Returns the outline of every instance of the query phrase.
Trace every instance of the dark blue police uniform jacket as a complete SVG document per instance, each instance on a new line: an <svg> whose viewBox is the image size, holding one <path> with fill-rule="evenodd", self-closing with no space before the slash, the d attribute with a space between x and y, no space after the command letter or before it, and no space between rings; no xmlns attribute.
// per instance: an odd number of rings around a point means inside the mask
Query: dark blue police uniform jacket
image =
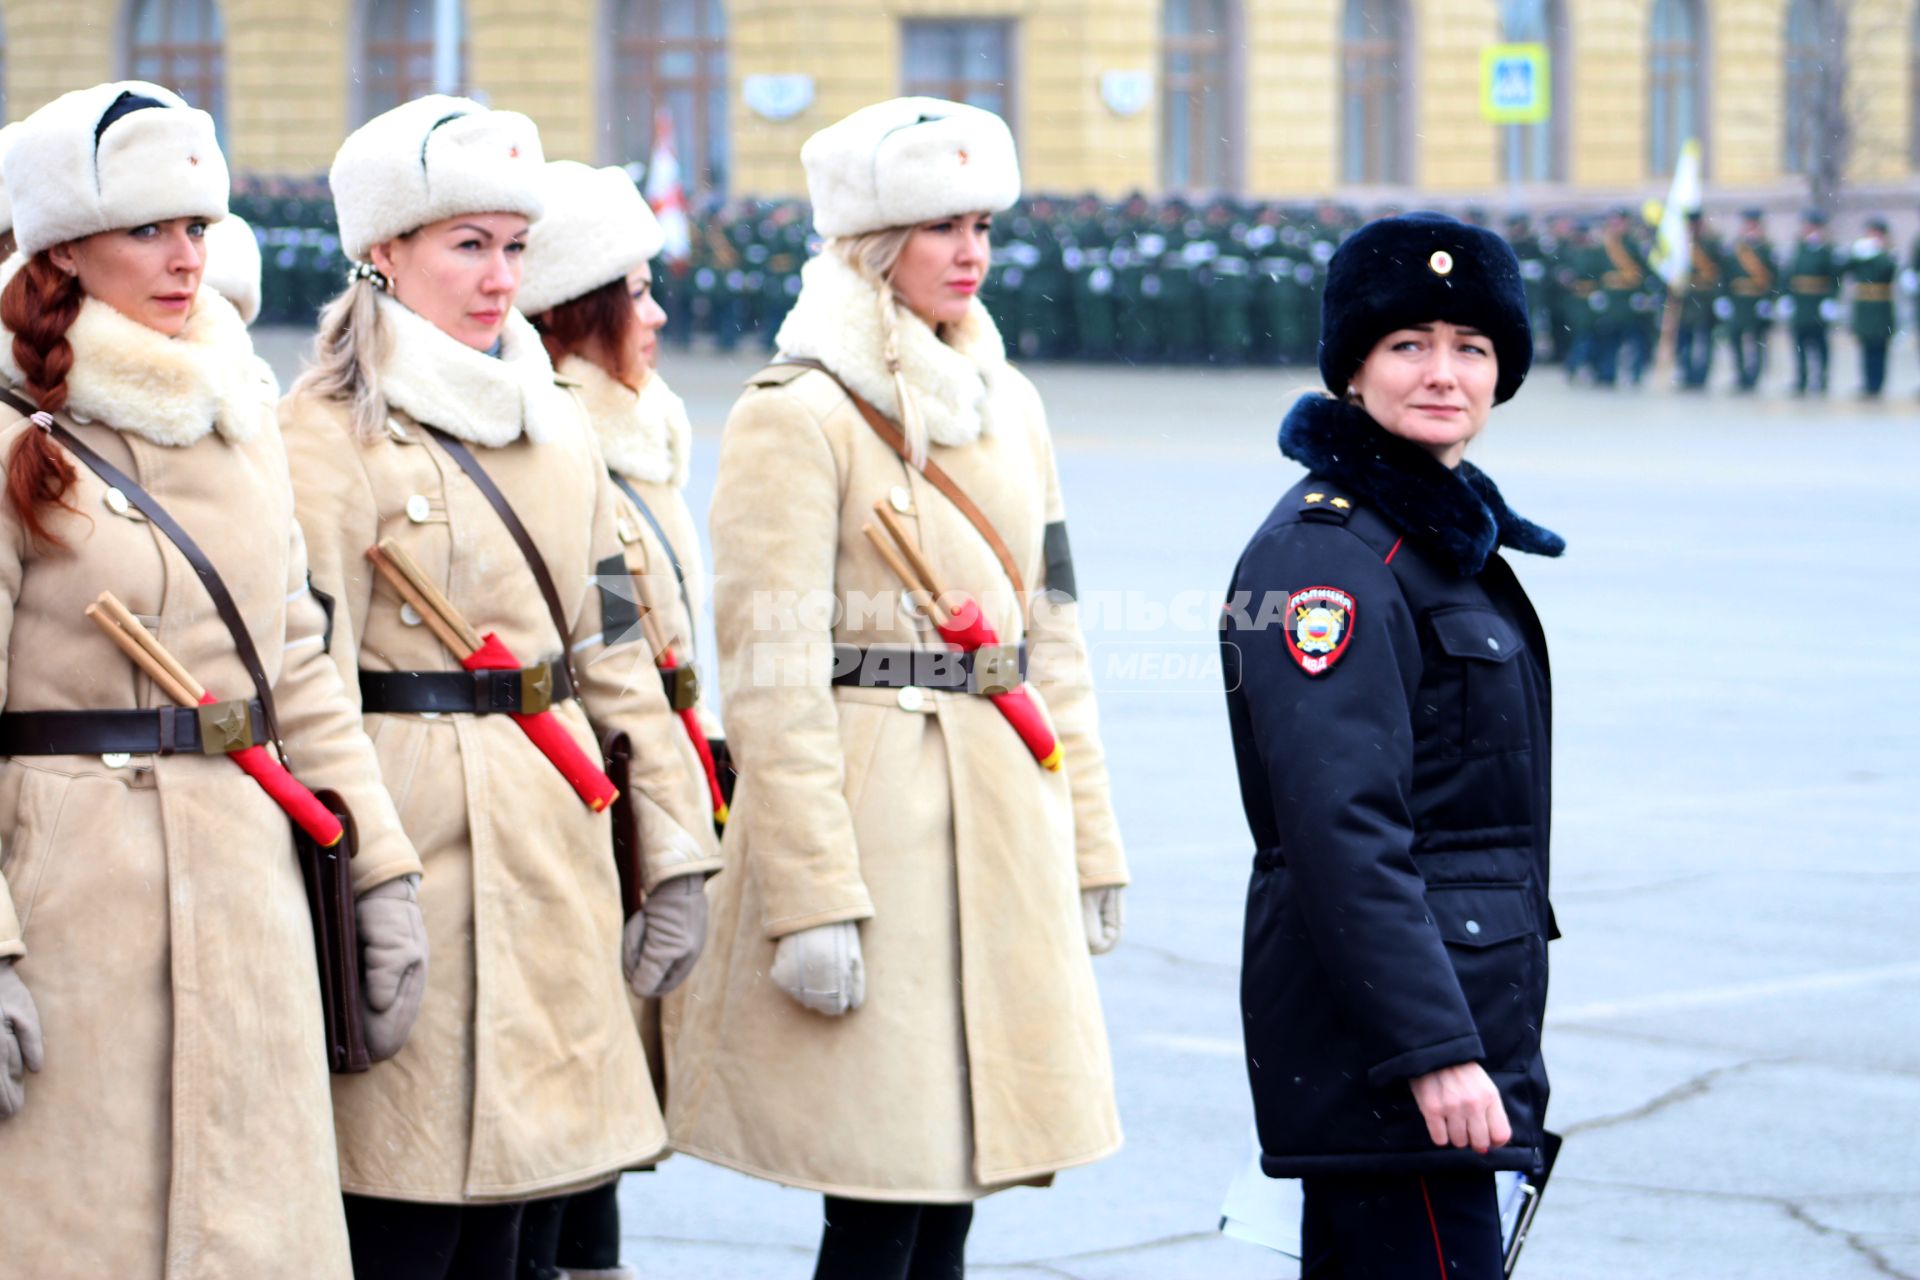
<svg viewBox="0 0 1920 1280"><path fill-rule="evenodd" d="M1244 806L1257 850L1246 909L1242 985L1244 1036L1265 1172L1279 1178L1326 1173L1536 1168L1549 1089L1540 1048L1549 938L1550 686L1546 645L1532 605L1495 546L1557 556L1565 543L1508 511L1492 482L1466 462L1451 471L1425 451L1381 429L1359 408L1317 395L1302 398L1281 428L1282 451L1311 470L1275 507L1239 561L1221 627L1228 705ZM1488 1155L1434 1145L1409 1089L1409 1078L1466 1061L1482 1063L1501 1093L1514 1138Z"/></svg>

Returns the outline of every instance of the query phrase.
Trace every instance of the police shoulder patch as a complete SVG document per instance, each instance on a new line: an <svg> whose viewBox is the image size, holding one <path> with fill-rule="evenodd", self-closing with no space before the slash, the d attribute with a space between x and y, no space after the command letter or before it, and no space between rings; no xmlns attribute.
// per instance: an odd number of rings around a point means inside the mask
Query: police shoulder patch
<svg viewBox="0 0 1920 1280"><path fill-rule="evenodd" d="M1350 594L1332 587L1314 586L1292 593L1288 601L1286 635L1289 653L1305 672L1314 676L1325 674L1343 656L1351 639L1355 605Z"/></svg>

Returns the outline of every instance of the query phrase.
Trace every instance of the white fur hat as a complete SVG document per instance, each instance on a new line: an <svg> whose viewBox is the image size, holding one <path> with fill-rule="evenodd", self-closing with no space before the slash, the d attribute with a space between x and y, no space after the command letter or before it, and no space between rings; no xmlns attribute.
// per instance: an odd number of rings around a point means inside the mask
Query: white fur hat
<svg viewBox="0 0 1920 1280"><path fill-rule="evenodd" d="M964 104L929 98L900 98L869 106L814 134L802 147L801 158L807 177L815 228L823 236L844 236L921 223L935 218L976 211L1001 212L1020 197L1020 176L1014 142L1006 123L994 113Z"/></svg>
<svg viewBox="0 0 1920 1280"><path fill-rule="evenodd" d="M251 325L259 315L262 298L262 256L254 231L247 221L238 215L229 214L227 218L211 225L207 231L204 244L206 261L202 279L204 285L211 288L234 306L244 323Z"/></svg>
<svg viewBox="0 0 1920 1280"><path fill-rule="evenodd" d="M336 154L329 175L344 252L351 260L364 261L370 248L439 220L462 214L507 212L538 220L544 207L539 191L544 158L537 129L529 118L517 112L491 110L470 99L431 94L403 104L372 119L349 135Z"/></svg>
<svg viewBox="0 0 1920 1280"><path fill-rule="evenodd" d="M5 234L13 229L12 201L4 179L4 156L11 147L22 126L22 122L14 122L0 129L0 234Z"/></svg>
<svg viewBox="0 0 1920 1280"><path fill-rule="evenodd" d="M0 165L12 203L14 229L21 254L28 256L55 245L103 232L181 217L223 218L227 211L229 175L211 117L159 85L124 80L66 93L23 119ZM102 128L102 122L127 96L149 99L158 106L124 111Z"/></svg>
<svg viewBox="0 0 1920 1280"><path fill-rule="evenodd" d="M623 277L661 252L665 237L656 217L630 177L620 167L593 168L575 161L555 161L546 165L544 194L547 210L525 253L522 285L515 304L525 315L536 315Z"/></svg>

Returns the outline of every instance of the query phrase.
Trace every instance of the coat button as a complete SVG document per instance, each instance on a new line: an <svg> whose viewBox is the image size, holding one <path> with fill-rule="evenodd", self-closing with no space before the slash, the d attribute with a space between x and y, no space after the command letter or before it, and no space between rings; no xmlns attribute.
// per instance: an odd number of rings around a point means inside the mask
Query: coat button
<svg viewBox="0 0 1920 1280"><path fill-rule="evenodd" d="M1482 932L1482 927L1478 921L1469 919L1465 923L1464 928L1468 934L1476 936Z"/></svg>
<svg viewBox="0 0 1920 1280"><path fill-rule="evenodd" d="M422 624L423 619L411 603L403 602L400 609L400 618L404 625L411 626L418 626Z"/></svg>
<svg viewBox="0 0 1920 1280"><path fill-rule="evenodd" d="M129 753L121 752L111 752L102 754L100 758L103 765L111 769L117 769L126 768L130 763L131 757Z"/></svg>
<svg viewBox="0 0 1920 1280"><path fill-rule="evenodd" d="M888 499L890 504L896 513L909 515L912 511L912 498L908 489L903 486L893 486L889 492Z"/></svg>
<svg viewBox="0 0 1920 1280"><path fill-rule="evenodd" d="M105 504L115 515L127 516L132 506L124 493L116 487L110 487L105 490L104 498Z"/></svg>
<svg viewBox="0 0 1920 1280"><path fill-rule="evenodd" d="M409 520L414 523L422 523L426 521L431 513L431 505L429 499L423 494L414 494L408 498L405 507L406 514Z"/></svg>
<svg viewBox="0 0 1920 1280"><path fill-rule="evenodd" d="M1487 641L1489 649L1496 652L1501 650L1502 647L1499 640L1495 637L1490 636Z"/></svg>
<svg viewBox="0 0 1920 1280"><path fill-rule="evenodd" d="M637 531L631 523L622 516L617 522L616 528L617 536L622 544L632 544L638 536Z"/></svg>
<svg viewBox="0 0 1920 1280"><path fill-rule="evenodd" d="M900 689L897 694L897 703L900 709L910 712L919 712L925 707L925 692L919 686L909 685Z"/></svg>

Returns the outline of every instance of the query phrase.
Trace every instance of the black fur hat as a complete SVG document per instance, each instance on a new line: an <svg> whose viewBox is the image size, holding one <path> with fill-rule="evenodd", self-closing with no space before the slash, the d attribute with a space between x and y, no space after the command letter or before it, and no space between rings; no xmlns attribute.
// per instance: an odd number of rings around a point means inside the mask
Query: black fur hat
<svg viewBox="0 0 1920 1280"><path fill-rule="evenodd" d="M1419 212L1368 222L1345 241L1332 258L1323 295L1320 370L1330 392L1343 396L1350 379L1381 338L1399 328L1440 321L1477 328L1492 341L1499 366L1494 403L1510 400L1526 377L1534 352L1519 262L1507 242L1495 233L1439 213Z"/></svg>

